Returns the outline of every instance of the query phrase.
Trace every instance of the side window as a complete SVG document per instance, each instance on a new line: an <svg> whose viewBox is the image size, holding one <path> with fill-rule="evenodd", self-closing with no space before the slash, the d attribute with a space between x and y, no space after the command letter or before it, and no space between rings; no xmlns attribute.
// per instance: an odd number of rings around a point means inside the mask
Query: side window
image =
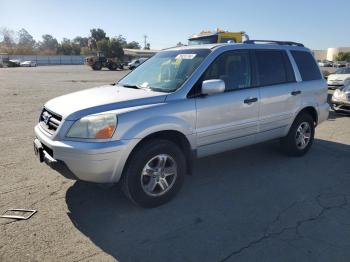
<svg viewBox="0 0 350 262"><path fill-rule="evenodd" d="M249 55L249 51L235 51L231 52L227 52L219 56L208 68L204 74L203 80L218 79L222 79L225 83L225 91L229 91L244 88L251 87L251 71Z"/></svg>
<svg viewBox="0 0 350 262"><path fill-rule="evenodd" d="M303 51L291 51L293 57L297 65L303 81L318 80L322 78L320 71L311 53Z"/></svg>
<svg viewBox="0 0 350 262"><path fill-rule="evenodd" d="M274 85L294 81L294 76L291 74L292 70L290 63L284 51L276 50L256 50L255 55L257 68L257 72L258 84L262 86Z"/></svg>

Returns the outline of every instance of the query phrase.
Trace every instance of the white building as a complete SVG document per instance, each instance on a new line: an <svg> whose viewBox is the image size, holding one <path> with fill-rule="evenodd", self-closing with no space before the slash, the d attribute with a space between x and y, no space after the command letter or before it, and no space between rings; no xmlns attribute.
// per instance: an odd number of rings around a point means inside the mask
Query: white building
<svg viewBox="0 0 350 262"><path fill-rule="evenodd" d="M339 47L337 48L329 48L325 50L313 50L315 58L318 60L325 60L334 61L337 54L338 54L341 52L350 52L350 47Z"/></svg>

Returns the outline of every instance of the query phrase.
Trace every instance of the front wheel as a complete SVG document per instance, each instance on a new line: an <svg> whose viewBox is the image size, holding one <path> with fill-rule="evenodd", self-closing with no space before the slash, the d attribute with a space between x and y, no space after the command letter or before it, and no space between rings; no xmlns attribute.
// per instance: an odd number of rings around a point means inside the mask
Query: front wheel
<svg viewBox="0 0 350 262"><path fill-rule="evenodd" d="M287 136L281 139L281 145L283 150L287 155L294 156L301 156L307 153L313 143L314 138L315 126L314 121L310 114L303 113L297 117L291 127Z"/></svg>
<svg viewBox="0 0 350 262"><path fill-rule="evenodd" d="M161 205L171 200L177 193L180 189L183 182L186 169L186 163L184 155L179 147L171 141L160 139L149 141L143 144L131 155L123 174L122 182L123 190L127 197L140 206L149 208Z"/></svg>

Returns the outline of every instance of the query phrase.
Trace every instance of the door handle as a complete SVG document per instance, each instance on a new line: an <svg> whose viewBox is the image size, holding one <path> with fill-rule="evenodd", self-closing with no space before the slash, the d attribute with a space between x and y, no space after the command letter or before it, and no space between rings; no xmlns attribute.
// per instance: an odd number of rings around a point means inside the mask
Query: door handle
<svg viewBox="0 0 350 262"><path fill-rule="evenodd" d="M244 101L245 104L251 104L258 101L258 98L254 97L256 98L246 98Z"/></svg>
<svg viewBox="0 0 350 262"><path fill-rule="evenodd" d="M293 91L292 90L291 95L295 96L301 94L301 91L299 90L297 91Z"/></svg>

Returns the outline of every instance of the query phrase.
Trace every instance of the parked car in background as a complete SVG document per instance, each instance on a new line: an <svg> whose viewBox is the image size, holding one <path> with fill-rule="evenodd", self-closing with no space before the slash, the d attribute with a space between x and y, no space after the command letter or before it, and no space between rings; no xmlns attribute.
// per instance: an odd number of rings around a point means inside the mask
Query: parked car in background
<svg viewBox="0 0 350 262"><path fill-rule="evenodd" d="M148 59L149 58L138 58L140 59L135 59L131 61L128 65L129 69L132 70L139 66L140 65Z"/></svg>
<svg viewBox="0 0 350 262"><path fill-rule="evenodd" d="M20 65L22 67L36 67L37 66L36 62L32 61L23 61L25 62L21 62Z"/></svg>
<svg viewBox="0 0 350 262"><path fill-rule="evenodd" d="M349 84L350 82L350 67L343 67L336 70L335 73L328 75L327 80L328 88L332 89L336 89Z"/></svg>
<svg viewBox="0 0 350 262"><path fill-rule="evenodd" d="M348 63L345 61L336 61L338 62L334 62L334 67L341 68L342 67L346 67Z"/></svg>
<svg viewBox="0 0 350 262"><path fill-rule="evenodd" d="M169 201L178 193L187 174L192 172L192 165L195 159L274 139L280 139L283 151L290 156L301 156L307 153L313 144L315 127L328 118L329 108L327 101L327 85L311 52L301 44L292 42L268 41L261 45L259 40L251 40L243 44L216 44L181 47L161 51L135 69L115 84L81 91L52 99L45 104L35 128L34 151L40 161L69 178L99 183L116 183L120 181L124 193L135 203L144 207L154 207Z"/></svg>
<svg viewBox="0 0 350 262"><path fill-rule="evenodd" d="M318 64L320 67L332 67L333 66L333 62L331 61L325 60L321 60L323 61L319 61Z"/></svg>
<svg viewBox="0 0 350 262"><path fill-rule="evenodd" d="M13 59L12 60L8 60L8 62L3 63L8 67L19 67L20 65L20 60Z"/></svg>
<svg viewBox="0 0 350 262"><path fill-rule="evenodd" d="M331 105L332 109L336 112L343 112L350 113L350 83L347 84L338 89L334 91L334 92L331 99Z"/></svg>

